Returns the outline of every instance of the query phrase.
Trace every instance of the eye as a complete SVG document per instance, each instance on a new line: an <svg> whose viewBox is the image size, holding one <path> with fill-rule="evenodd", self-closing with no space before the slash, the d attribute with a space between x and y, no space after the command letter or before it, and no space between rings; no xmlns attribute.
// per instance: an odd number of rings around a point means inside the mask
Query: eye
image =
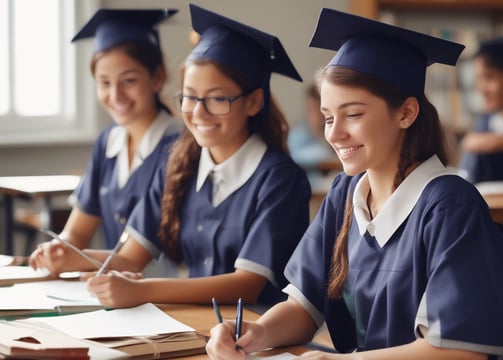
<svg viewBox="0 0 503 360"><path fill-rule="evenodd" d="M324 123L325 125L329 125L333 123L334 121L334 117L332 116L327 116L329 117L324 117Z"/></svg>
<svg viewBox="0 0 503 360"><path fill-rule="evenodd" d="M363 114L364 113L349 113L348 115L347 113L347 118L353 120L360 118Z"/></svg>
<svg viewBox="0 0 503 360"><path fill-rule="evenodd" d="M227 97L221 96L215 96L213 97L212 97L207 98L211 101L218 103L225 102L227 101Z"/></svg>

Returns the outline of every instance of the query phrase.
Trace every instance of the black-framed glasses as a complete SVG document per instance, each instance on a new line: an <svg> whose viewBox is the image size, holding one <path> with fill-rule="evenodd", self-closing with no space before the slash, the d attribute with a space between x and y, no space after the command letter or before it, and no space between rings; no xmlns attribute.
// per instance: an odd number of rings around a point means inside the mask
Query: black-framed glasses
<svg viewBox="0 0 503 360"><path fill-rule="evenodd" d="M190 95L185 95L182 93L180 93L175 96L175 101L179 106L179 110L184 113L192 113L194 110L198 102L201 102L206 112L212 115L225 115L230 113L231 109L231 104L235 101L240 98L248 95L247 93L242 93L233 97L217 96L206 97L200 98L196 96Z"/></svg>

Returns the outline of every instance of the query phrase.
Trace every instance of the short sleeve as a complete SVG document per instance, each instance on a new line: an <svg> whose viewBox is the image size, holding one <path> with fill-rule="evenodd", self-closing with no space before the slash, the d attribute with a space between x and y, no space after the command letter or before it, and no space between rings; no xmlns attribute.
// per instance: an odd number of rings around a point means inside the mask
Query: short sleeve
<svg viewBox="0 0 503 360"><path fill-rule="evenodd" d="M309 215L310 187L305 173L291 161L285 161L271 168L267 176L262 183L258 192L255 213L243 244L236 259L235 267L249 270L262 275L270 280L273 285L280 289L286 285L286 280L283 271L287 261L301 238L309 223Z"/></svg>
<svg viewBox="0 0 503 360"><path fill-rule="evenodd" d="M161 212L161 205L163 193L165 185L165 174L166 166L159 166L153 178L152 184L147 193L138 203L135 207L130 216L125 231L143 246L153 257L157 258L162 252L158 234L160 226Z"/></svg>
<svg viewBox="0 0 503 360"><path fill-rule="evenodd" d="M109 127L102 132L95 143L93 149L92 157L78 186L69 198L69 204L78 208L87 214L97 216L101 216L101 211L99 191L101 186L102 170L103 161L105 161L106 144L111 127Z"/></svg>
<svg viewBox="0 0 503 360"><path fill-rule="evenodd" d="M453 182L449 183L451 189L456 190L446 195L445 187L435 187L444 191L432 191L430 202L434 204L425 219L424 238L427 260L428 281L423 302L426 309L429 342L434 346L467 349L489 354L503 354L503 338L501 328L503 321L503 287L501 279L503 272L503 235L492 221L487 206L476 190L459 180L457 185Z"/></svg>

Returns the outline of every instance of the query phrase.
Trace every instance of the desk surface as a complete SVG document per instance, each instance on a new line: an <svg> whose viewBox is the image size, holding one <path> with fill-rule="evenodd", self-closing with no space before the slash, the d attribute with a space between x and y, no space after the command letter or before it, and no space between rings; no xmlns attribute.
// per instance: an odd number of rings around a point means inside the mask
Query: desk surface
<svg viewBox="0 0 503 360"><path fill-rule="evenodd" d="M216 325L216 319L215 314L211 306L187 305L157 305L164 311L174 318L194 328L200 334L209 337L211 328ZM298 355L308 350L307 347L295 346L264 352L263 355L272 355L285 352L289 352ZM332 347L328 333L322 330L312 341L328 347ZM235 319L236 306L220 306L223 319ZM245 308L243 318L248 321L252 321L258 319L259 315ZM202 354L179 358L185 360L199 360L208 359L207 354Z"/></svg>
<svg viewBox="0 0 503 360"><path fill-rule="evenodd" d="M0 177L0 192L1 192L11 195L41 195L63 193L67 193L73 191L78 185L80 180L80 176L72 175L49 175L45 176L24 176Z"/></svg>

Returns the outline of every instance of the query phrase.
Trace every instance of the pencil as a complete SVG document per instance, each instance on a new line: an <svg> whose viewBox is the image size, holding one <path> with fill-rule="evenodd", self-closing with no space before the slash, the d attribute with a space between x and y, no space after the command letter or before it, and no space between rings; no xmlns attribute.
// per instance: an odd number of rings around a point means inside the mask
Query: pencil
<svg viewBox="0 0 503 360"><path fill-rule="evenodd" d="M101 276L104 271L110 262L112 258L119 250L126 241L128 238L128 234L125 232L123 232L119 240L116 244L112 251L106 259L104 263L102 264L97 273L96 276Z"/></svg>
<svg viewBox="0 0 503 360"><path fill-rule="evenodd" d="M223 319L217 302L214 296L212 299L212 303L214 311L216 315L218 323L222 323L223 321Z"/></svg>

